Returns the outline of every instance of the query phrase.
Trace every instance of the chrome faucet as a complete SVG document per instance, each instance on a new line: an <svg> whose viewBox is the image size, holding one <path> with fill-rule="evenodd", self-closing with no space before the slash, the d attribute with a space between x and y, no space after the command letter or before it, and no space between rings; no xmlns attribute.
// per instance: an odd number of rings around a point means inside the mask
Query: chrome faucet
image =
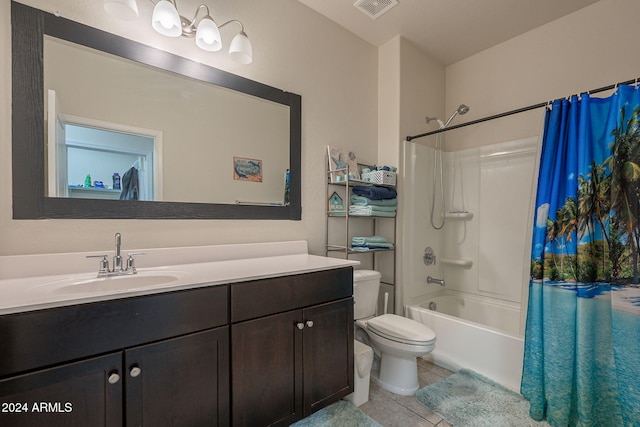
<svg viewBox="0 0 640 427"><path fill-rule="evenodd" d="M86 258L101 258L98 274L98 277L104 277L120 275L128 275L137 274L135 264L134 255L144 255L144 253L129 253L125 264L123 261L123 257L121 255L121 233L115 233L115 255L113 258L113 266L110 270L108 256L106 255L91 255Z"/></svg>
<svg viewBox="0 0 640 427"><path fill-rule="evenodd" d="M439 284L439 285L444 287L445 285L445 280L443 279L439 279L428 276L427 279L427 283L430 284L434 283L435 284Z"/></svg>
<svg viewBox="0 0 640 427"><path fill-rule="evenodd" d="M116 232L115 237L115 255L113 259L113 269L114 271L123 269L122 263L121 250L121 234Z"/></svg>

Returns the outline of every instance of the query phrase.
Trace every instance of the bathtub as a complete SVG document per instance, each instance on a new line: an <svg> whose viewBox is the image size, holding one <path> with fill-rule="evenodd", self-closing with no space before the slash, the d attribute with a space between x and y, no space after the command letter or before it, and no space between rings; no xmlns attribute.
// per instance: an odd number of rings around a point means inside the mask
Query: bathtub
<svg viewBox="0 0 640 427"><path fill-rule="evenodd" d="M436 333L436 348L424 358L445 368L455 371L465 368L475 371L519 393L525 340L519 335L520 313L519 305L480 296L449 290L442 290L415 299L405 306L405 316L428 326ZM435 303L436 311L429 309L429 305Z"/></svg>

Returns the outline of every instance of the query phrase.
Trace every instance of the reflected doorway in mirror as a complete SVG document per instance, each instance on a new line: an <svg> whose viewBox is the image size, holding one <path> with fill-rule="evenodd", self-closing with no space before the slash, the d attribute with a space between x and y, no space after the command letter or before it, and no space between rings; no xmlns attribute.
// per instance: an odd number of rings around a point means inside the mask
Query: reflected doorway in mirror
<svg viewBox="0 0 640 427"><path fill-rule="evenodd" d="M56 96L55 91L49 90L49 123L54 125L48 128L48 197L58 197L100 199L121 199L121 188L114 188L110 185L114 171L121 176L133 166L139 171L139 196L137 200L162 200L162 169L159 163L162 158L162 132L148 129L136 128L130 126L64 114L61 110L59 100ZM84 178L89 175L96 181L104 182L105 186L87 186Z"/></svg>

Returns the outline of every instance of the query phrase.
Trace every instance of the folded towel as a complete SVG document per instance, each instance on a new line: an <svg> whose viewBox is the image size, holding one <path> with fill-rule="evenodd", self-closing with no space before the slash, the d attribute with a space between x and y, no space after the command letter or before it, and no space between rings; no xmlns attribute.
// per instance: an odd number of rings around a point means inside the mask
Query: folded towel
<svg viewBox="0 0 640 427"><path fill-rule="evenodd" d="M353 186L353 193L356 195L365 197L373 200L392 199L397 197L397 193L395 189L386 187L370 186Z"/></svg>
<svg viewBox="0 0 640 427"><path fill-rule="evenodd" d="M394 206L359 206L353 205L349 207L349 212L363 212L367 213L372 212L396 212L397 208Z"/></svg>
<svg viewBox="0 0 640 427"><path fill-rule="evenodd" d="M365 216L376 217L374 216L383 217L393 217L397 216L395 211L391 212L383 211L368 211L370 212L364 211L353 211L349 210L349 215L354 216Z"/></svg>
<svg viewBox="0 0 640 427"><path fill-rule="evenodd" d="M356 245L362 245L370 243L386 243L387 241L386 237L380 236L358 237L357 236L352 238L352 243Z"/></svg>
<svg viewBox="0 0 640 427"><path fill-rule="evenodd" d="M366 206L370 205L375 206L397 206L397 198L389 199L373 200L366 197L356 195L352 195L350 199L352 205L362 206Z"/></svg>
<svg viewBox="0 0 640 427"><path fill-rule="evenodd" d="M354 250L358 250L356 248L380 249L393 249L394 245L391 243L371 243L369 244L359 245L353 244L352 247Z"/></svg>
<svg viewBox="0 0 640 427"><path fill-rule="evenodd" d="M394 217L396 214L396 208L394 207L363 206L351 206L349 209L349 215L360 216L375 216Z"/></svg>

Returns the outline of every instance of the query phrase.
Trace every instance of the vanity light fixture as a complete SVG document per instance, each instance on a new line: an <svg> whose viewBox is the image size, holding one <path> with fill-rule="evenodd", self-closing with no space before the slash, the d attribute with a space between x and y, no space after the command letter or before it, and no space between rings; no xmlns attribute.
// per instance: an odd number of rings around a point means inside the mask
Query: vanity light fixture
<svg viewBox="0 0 640 427"><path fill-rule="evenodd" d="M105 10L115 17L119 19L129 21L134 20L139 17L139 13L137 5L136 0L104 0L104 6Z"/></svg>
<svg viewBox="0 0 640 427"><path fill-rule="evenodd" d="M230 57L241 64L248 64L252 62L252 47L242 23L238 20L230 20L218 26L210 15L210 11L207 5L201 4L197 7L193 19L189 20L178 12L176 0L158 0L154 7L152 17L152 28L161 34L170 37L180 37L195 38L196 45L205 51L219 51L222 47L222 41L220 33L220 28L233 23L240 25L240 32L235 35L230 44L229 53ZM127 20L138 18L138 11L136 0L104 0L104 7L111 14L117 18ZM198 17L200 10L204 10L204 16Z"/></svg>

